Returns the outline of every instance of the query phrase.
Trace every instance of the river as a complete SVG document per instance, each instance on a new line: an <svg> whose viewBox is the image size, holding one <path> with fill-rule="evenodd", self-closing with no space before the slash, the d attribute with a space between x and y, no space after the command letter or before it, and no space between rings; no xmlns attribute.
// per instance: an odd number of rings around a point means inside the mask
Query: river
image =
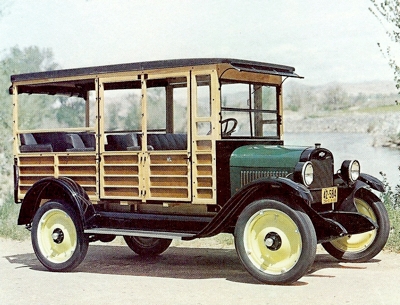
<svg viewBox="0 0 400 305"><path fill-rule="evenodd" d="M317 143L321 143L321 147L331 150L334 156L335 164L335 172L339 169L343 160L350 159L357 159L361 165L361 172L372 175L382 180L381 172L386 173L389 184L393 187L400 183L400 172L398 168L400 165L400 150L391 148L377 147L372 147L373 138L370 134L360 133L284 133L285 145L298 145L313 146Z"/></svg>

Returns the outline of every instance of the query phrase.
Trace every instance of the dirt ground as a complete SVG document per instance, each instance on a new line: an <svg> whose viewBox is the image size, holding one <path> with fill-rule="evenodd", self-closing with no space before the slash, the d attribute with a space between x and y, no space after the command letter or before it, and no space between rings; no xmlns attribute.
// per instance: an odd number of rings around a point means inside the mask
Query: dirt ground
<svg viewBox="0 0 400 305"><path fill-rule="evenodd" d="M148 305L173 304L197 305L202 304L324 304L361 304L365 305L398 304L400 297L400 255L384 252L368 263L340 263L319 248L315 262L310 272L291 286L271 286L258 283L242 267L233 247L227 248L212 242L206 243L207 248L198 248L202 242L173 244L164 254L154 259L144 259L135 255L120 239L110 244L95 243L90 245L86 258L75 271L67 273L56 273L47 271L36 259L29 241L20 242L0 239L0 305L21 304L97 304L144 304Z"/></svg>

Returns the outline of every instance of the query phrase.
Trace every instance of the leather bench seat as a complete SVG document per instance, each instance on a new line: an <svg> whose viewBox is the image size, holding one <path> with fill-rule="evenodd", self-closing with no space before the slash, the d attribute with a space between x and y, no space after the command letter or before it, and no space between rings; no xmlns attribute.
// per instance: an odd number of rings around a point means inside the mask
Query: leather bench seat
<svg viewBox="0 0 400 305"><path fill-rule="evenodd" d="M33 134L31 133L20 134L20 140L21 144L20 149L21 152L56 152L79 151L94 151L95 145L95 138L94 134L88 133L77 133L55 132L41 132Z"/></svg>
<svg viewBox="0 0 400 305"><path fill-rule="evenodd" d="M187 148L187 135L185 134L176 134L168 133L166 134L148 134L147 139L147 145L152 147L155 150L186 150Z"/></svg>
<svg viewBox="0 0 400 305"><path fill-rule="evenodd" d="M147 134L147 150L187 150L187 134L174 134L168 133L166 134ZM107 140L106 151L124 151L128 150L135 151L141 150L141 137L136 133L128 133L126 134L111 134L107 135Z"/></svg>

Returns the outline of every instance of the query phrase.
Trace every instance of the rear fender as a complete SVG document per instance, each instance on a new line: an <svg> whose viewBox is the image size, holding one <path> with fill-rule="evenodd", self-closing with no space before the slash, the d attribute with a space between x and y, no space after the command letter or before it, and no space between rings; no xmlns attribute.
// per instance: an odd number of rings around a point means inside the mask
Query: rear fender
<svg viewBox="0 0 400 305"><path fill-rule="evenodd" d="M80 217L85 229L92 218L93 219L95 212L94 208L83 188L71 179L64 177L59 178L47 177L35 183L27 192L22 202L18 222L19 225L26 224L30 224L37 210L39 209L40 205L49 200L61 200L66 203L71 205Z"/></svg>

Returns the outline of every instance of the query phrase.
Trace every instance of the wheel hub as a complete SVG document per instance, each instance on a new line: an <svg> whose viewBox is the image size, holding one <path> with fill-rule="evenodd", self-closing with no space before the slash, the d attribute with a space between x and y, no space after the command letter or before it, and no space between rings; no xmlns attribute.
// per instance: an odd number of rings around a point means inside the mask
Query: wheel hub
<svg viewBox="0 0 400 305"><path fill-rule="evenodd" d="M266 247L270 250L275 251L279 250L282 244L282 240L280 236L275 232L269 232L266 236L264 240L264 243Z"/></svg>
<svg viewBox="0 0 400 305"><path fill-rule="evenodd" d="M54 230L52 234L53 241L57 244L58 244L62 243L64 239L64 235L63 231L59 228L58 228Z"/></svg>

